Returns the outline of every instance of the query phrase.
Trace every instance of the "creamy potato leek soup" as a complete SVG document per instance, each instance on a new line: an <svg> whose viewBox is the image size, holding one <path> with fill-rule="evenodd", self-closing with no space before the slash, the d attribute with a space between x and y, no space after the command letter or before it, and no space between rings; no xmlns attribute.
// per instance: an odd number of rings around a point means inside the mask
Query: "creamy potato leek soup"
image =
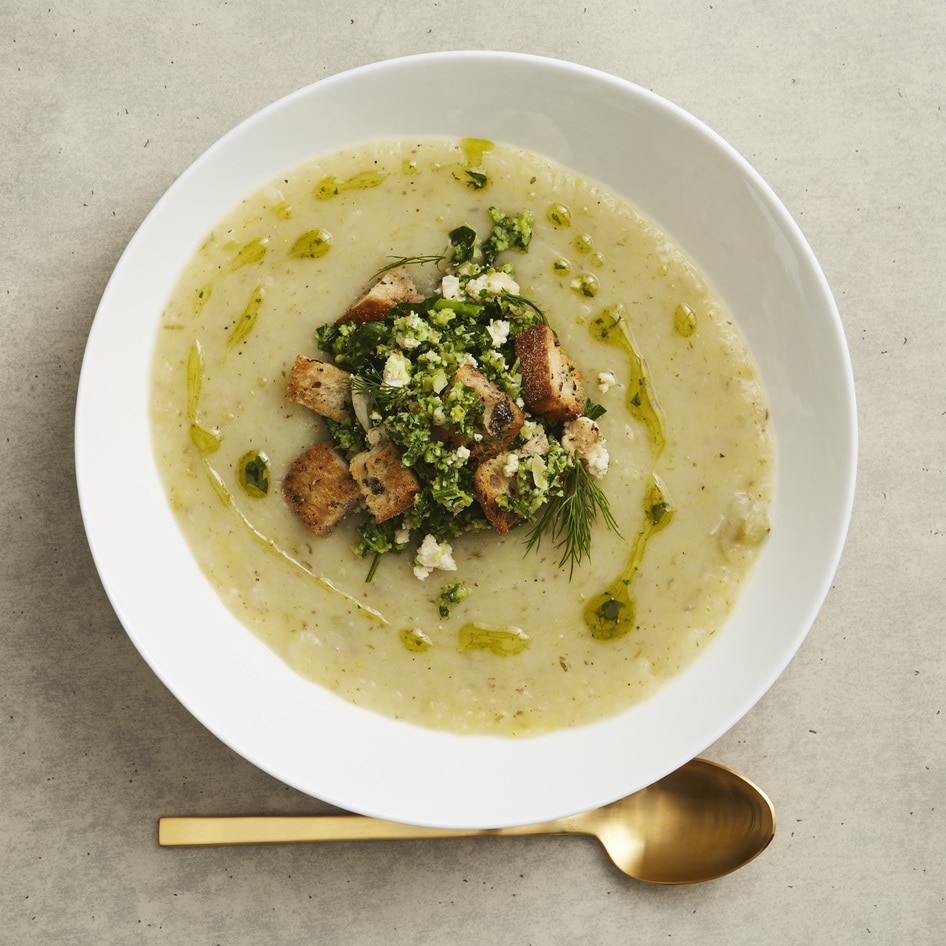
<svg viewBox="0 0 946 946"><path fill-rule="evenodd" d="M154 359L152 421L157 461L172 505L197 561L229 609L297 672L360 706L421 725L467 733L527 735L601 719L640 701L696 657L722 627L766 535L774 461L765 394L743 337L703 276L656 227L597 184L533 154L481 139L380 141L313 161L285 175L247 199L213 230L185 271L161 319ZM531 371L573 406L539 402ZM385 304L368 316L350 310L368 289ZM538 337L544 362L530 364L531 336Z"/></svg>

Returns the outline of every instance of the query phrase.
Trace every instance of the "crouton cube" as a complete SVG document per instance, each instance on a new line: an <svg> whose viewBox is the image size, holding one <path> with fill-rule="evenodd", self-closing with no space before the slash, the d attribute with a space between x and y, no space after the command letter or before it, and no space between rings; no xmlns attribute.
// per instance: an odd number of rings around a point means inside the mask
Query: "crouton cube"
<svg viewBox="0 0 946 946"><path fill-rule="evenodd" d="M515 438L525 421L525 416L517 404L510 399L506 393L490 381L476 368L468 364L457 369L450 382L451 386L461 384L472 389L484 406L482 432L479 440L448 430L448 437L455 446L467 446L472 460L481 461L495 456L506 448Z"/></svg>
<svg viewBox="0 0 946 946"><path fill-rule="evenodd" d="M361 493L369 510L379 523L390 519L411 507L415 497L421 490L419 483L412 471L401 465L399 453L390 442L383 441L370 449L353 456L350 468L351 474Z"/></svg>
<svg viewBox="0 0 946 946"><path fill-rule="evenodd" d="M554 421L566 420L580 416L584 411L585 397L581 372L562 350L558 340L549 326L544 323L538 323L519 333L515 339L515 350L520 362L520 368L523 381L523 394L526 405L531 412Z"/></svg>
<svg viewBox="0 0 946 946"><path fill-rule="evenodd" d="M480 464L474 473L473 481L474 491L478 501L492 527L497 534L503 535L522 518L516 513L500 508L497 502L498 497L511 492L514 480L507 472L508 453L500 454Z"/></svg>
<svg viewBox="0 0 946 946"><path fill-rule="evenodd" d="M351 390L351 374L331 364L312 359L299 354L291 370L287 385L286 397L291 401L302 405L325 417L341 422L350 416L352 403Z"/></svg>
<svg viewBox="0 0 946 946"><path fill-rule="evenodd" d="M283 496L305 526L321 537L329 536L341 520L358 506L361 500L361 493L350 474L348 464L342 454L329 444L320 442L313 445L291 464L282 484Z"/></svg>
<svg viewBox="0 0 946 946"><path fill-rule="evenodd" d="M411 277L404 267L398 267L384 274L364 293L353 304L337 321L338 325L352 320L360 325L365 322L382 320L390 308L399 303L406 302L421 302L424 298L418 291Z"/></svg>

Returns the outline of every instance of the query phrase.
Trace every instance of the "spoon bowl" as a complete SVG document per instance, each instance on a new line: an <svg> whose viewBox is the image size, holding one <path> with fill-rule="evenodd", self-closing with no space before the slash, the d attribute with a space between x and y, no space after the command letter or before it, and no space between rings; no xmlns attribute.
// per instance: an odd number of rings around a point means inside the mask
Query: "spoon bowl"
<svg viewBox="0 0 946 946"><path fill-rule="evenodd" d="M564 830L596 835L620 870L634 878L660 884L695 883L719 877L738 869L759 855L773 839L776 825L773 806L764 792L746 778L721 765L698 758L644 789L603 807L562 820L574 824Z"/></svg>
<svg viewBox="0 0 946 946"><path fill-rule="evenodd" d="M775 834L775 814L770 800L754 783L720 764L697 758L639 792L599 808L543 823L488 829L429 828L353 815L228 817L166 817L159 820L159 843L163 846L181 846L357 840L384 840L484 836L515 836L545 834L581 834L597 836L615 865L628 876L644 882L667 885L697 883L726 875L754 859L767 847Z"/></svg>

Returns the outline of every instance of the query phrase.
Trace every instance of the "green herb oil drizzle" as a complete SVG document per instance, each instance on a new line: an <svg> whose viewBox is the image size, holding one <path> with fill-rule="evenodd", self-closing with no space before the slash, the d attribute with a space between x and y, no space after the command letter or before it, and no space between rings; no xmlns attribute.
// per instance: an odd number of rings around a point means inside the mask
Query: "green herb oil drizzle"
<svg viewBox="0 0 946 946"><path fill-rule="evenodd" d="M332 247L333 237L326 229L319 228L302 233L295 241L289 252L290 258L309 259L317 259L326 255Z"/></svg>
<svg viewBox="0 0 946 946"><path fill-rule="evenodd" d="M480 190L489 186L489 178L483 167L483 155L494 148L494 143L490 140L470 137L462 139L460 142L466 161L452 166L451 171L454 178L473 190Z"/></svg>
<svg viewBox="0 0 946 946"><path fill-rule="evenodd" d="M458 633L459 652L464 653L470 650L486 650L497 656L510 656L519 654L528 646L529 638L522 629L512 626L500 627L477 622L463 624Z"/></svg>
<svg viewBox="0 0 946 946"><path fill-rule="evenodd" d="M634 628L636 620L636 598L632 591L633 582L643 560L650 538L670 524L674 514L673 503L665 486L653 468L642 505L643 521L622 574L603 592L595 596L585 608L584 618L593 638L600 640L612 640L623 636ZM623 316L621 306L605 308L592 322L589 329L594 338L620 348L628 357L630 367L626 403L631 414L645 426L650 441L652 465L656 463L666 444L665 419L655 395L645 362L637 347L629 326Z"/></svg>
<svg viewBox="0 0 946 946"><path fill-rule="evenodd" d="M244 341L248 337L255 325L263 302L265 291L263 285L259 285L254 288L244 309L234 325L232 331L226 340L226 351L230 352Z"/></svg>
<svg viewBox="0 0 946 946"><path fill-rule="evenodd" d="M212 279L197 291L195 303L195 314L199 314L211 296L217 282L225 278L244 266L259 262L265 255L267 251L266 240L253 239L242 246L226 265L222 267Z"/></svg>
<svg viewBox="0 0 946 946"><path fill-rule="evenodd" d="M417 628L405 628L400 631L399 636L402 645L409 651L413 653L420 653L429 649L433 645L430 637L421 630Z"/></svg>
<svg viewBox="0 0 946 946"><path fill-rule="evenodd" d="M380 185L385 180L385 174L377 171L362 171L345 180L340 180L333 176L327 177L318 182L313 191L313 196L319 200L329 200L346 191L371 189Z"/></svg>
<svg viewBox="0 0 946 946"><path fill-rule="evenodd" d="M186 369L186 408L189 425L189 437L201 457L207 457L221 447L221 436L219 430L207 426L199 420L199 403L203 379L204 362L202 348L196 339L188 354Z"/></svg>
<svg viewBox="0 0 946 946"><path fill-rule="evenodd" d="M266 454L258 450L250 450L241 457L238 464L238 480L245 493L252 498L260 499L268 494L270 486L270 464Z"/></svg>
<svg viewBox="0 0 946 946"><path fill-rule="evenodd" d="M593 337L623 350L628 357L630 370L627 391L626 405L632 415L645 425L650 440L652 461L656 461L666 445L665 418L654 393L651 380L644 361L631 334L631 330L623 315L623 305L605 308L592 322L589 329Z"/></svg>

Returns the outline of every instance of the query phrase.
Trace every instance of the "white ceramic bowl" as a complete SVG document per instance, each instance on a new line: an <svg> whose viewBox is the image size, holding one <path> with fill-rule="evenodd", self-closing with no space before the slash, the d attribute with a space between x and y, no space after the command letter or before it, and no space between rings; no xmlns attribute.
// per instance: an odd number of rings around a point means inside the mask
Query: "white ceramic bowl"
<svg viewBox="0 0 946 946"><path fill-rule="evenodd" d="M489 827L544 820L594 806L640 789L698 754L737 722L769 688L799 647L823 602L840 556L852 505L856 455L856 420L851 369L836 307L817 261L787 211L754 170L717 135L680 109L628 82L573 64L514 54L460 51L377 63L326 79L274 103L227 134L189 168L162 198L134 236L107 286L91 331L80 382L76 424L76 459L80 500L90 545L109 598L129 635L151 667L192 714L239 754L286 783L344 808L393 820L440 826ZM148 416L149 368L159 315L184 265L218 219L258 186L308 159L364 140L422 134L481 137L522 146L598 180L625 197L669 233L709 277L734 314L750 343L769 393L779 454L773 531L738 607L712 647L648 701L601 723L524 740L450 735L402 724L355 707L296 675L230 615L198 570L168 507L153 459Z"/></svg>

